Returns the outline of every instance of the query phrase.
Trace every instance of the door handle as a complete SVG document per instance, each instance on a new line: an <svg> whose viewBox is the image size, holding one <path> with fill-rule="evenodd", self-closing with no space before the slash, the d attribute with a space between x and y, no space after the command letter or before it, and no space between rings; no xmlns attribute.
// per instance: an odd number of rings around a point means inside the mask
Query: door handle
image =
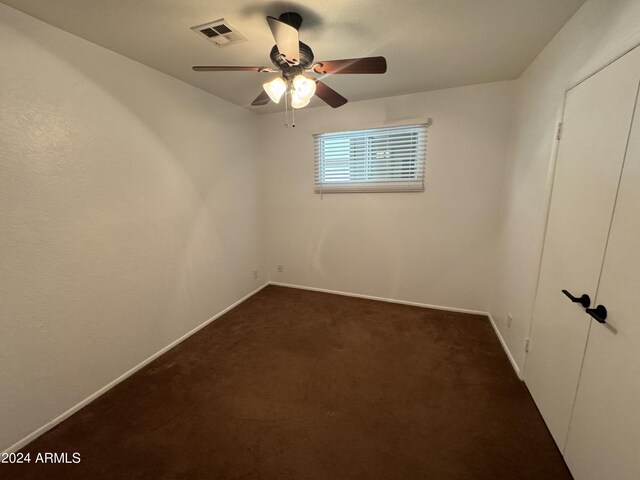
<svg viewBox="0 0 640 480"><path fill-rule="evenodd" d="M598 305L596 308L592 309L588 308L586 309L586 313L587 313L591 316L597 321L602 324L606 323L607 314L607 310L605 306L603 305Z"/></svg>
<svg viewBox="0 0 640 480"><path fill-rule="evenodd" d="M576 297L572 295L569 291L563 289L562 291L571 301L575 303L579 303L580 305L586 309L590 306L590 298L588 294L584 294L580 297Z"/></svg>

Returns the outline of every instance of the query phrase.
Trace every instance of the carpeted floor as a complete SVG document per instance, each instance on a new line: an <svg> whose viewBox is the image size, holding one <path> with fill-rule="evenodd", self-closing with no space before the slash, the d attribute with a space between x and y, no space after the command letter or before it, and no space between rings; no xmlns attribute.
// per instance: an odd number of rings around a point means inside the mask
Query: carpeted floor
<svg viewBox="0 0 640 480"><path fill-rule="evenodd" d="M0 466L1 479L123 479L175 480L197 479L325 480L430 479L571 479L569 473L524 384L517 379L487 318L279 287L269 286L27 446L22 452L71 452L81 453L81 464Z"/></svg>

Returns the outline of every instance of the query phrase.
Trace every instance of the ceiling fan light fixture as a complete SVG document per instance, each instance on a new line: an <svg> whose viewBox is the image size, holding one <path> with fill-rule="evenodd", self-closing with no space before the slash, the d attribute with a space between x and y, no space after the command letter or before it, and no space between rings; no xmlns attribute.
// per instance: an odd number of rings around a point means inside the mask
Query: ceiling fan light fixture
<svg viewBox="0 0 640 480"><path fill-rule="evenodd" d="M296 90L292 90L291 93L291 105L292 107L297 109L302 108L306 106L310 103L311 97L307 97L309 98L299 96Z"/></svg>
<svg viewBox="0 0 640 480"><path fill-rule="evenodd" d="M307 77L301 74L294 76L292 83L294 93L299 99L304 100L310 100L315 93L316 89L316 84L315 80Z"/></svg>
<svg viewBox="0 0 640 480"><path fill-rule="evenodd" d="M267 105L271 99L274 103L279 103L283 95L285 96L285 125L289 126L288 122L289 112L293 114L293 110L289 110L289 99L293 109L302 108L309 104L314 95L332 108L339 108L349 101L321 80L304 76L305 72L317 75L350 74L384 74L387 70L386 58L380 56L321 61L314 61L313 49L299 40L299 30L303 19L297 12L285 12L277 18L269 16L265 19L276 43L268 54L275 68L260 66L247 66L201 65L191 67L196 72L240 72L277 73L279 77L263 84L263 90L251 103L252 107ZM230 32L235 33L225 20L222 24L206 24L201 26L198 33L208 38L220 38Z"/></svg>
<svg viewBox="0 0 640 480"><path fill-rule="evenodd" d="M280 99L287 89L287 85L282 77L277 77L269 82L263 84L263 88L270 98L274 103L279 103Z"/></svg>

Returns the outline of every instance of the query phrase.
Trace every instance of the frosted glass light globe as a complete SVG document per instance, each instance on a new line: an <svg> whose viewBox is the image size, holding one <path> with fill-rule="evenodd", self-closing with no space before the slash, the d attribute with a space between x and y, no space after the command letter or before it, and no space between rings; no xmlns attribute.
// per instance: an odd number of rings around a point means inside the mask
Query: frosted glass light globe
<svg viewBox="0 0 640 480"><path fill-rule="evenodd" d="M292 84L296 95L301 99L306 99L310 100L315 93L316 87L316 83L313 79L306 77L303 75L298 75L294 77Z"/></svg>
<svg viewBox="0 0 640 480"><path fill-rule="evenodd" d="M277 77L269 82L263 84L263 88L273 102L278 103L288 87L282 77Z"/></svg>
<svg viewBox="0 0 640 480"><path fill-rule="evenodd" d="M296 89L291 92L291 105L292 107L297 109L302 108L309 104L310 102L311 97L305 98L299 96Z"/></svg>

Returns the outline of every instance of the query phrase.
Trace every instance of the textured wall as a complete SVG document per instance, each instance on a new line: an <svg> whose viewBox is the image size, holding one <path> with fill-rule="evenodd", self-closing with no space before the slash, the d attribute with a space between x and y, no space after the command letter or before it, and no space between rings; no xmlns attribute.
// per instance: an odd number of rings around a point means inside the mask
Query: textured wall
<svg viewBox="0 0 640 480"><path fill-rule="evenodd" d="M495 292L490 311L521 370L525 361L524 343L529 332L541 257L553 169L556 124L560 119L565 89L640 41L640 3L636 0L588 0L549 44L517 82L516 111L514 127L510 137L505 191L499 231L500 251ZM508 311L513 314L512 327L507 329L506 320Z"/></svg>
<svg viewBox="0 0 640 480"><path fill-rule="evenodd" d="M0 311L0 451L35 430L263 283L266 276L253 280L253 270L260 266L260 229L254 115L181 82L45 24L0 4Z"/></svg>
<svg viewBox="0 0 640 480"><path fill-rule="evenodd" d="M266 159L264 174L267 183L268 259L272 280L302 285L436 305L486 311L492 291L494 264L497 252L495 242L508 132L512 110L513 82L499 82L347 104L337 112L327 108L305 109L297 113L296 129L283 129L283 114L272 114L260 118ZM323 197L314 193L314 162L312 133L364 128L390 122L424 121L428 116L434 119L430 128L426 169L426 192L420 193L328 194ZM283 273L276 272L276 264L283 264Z"/></svg>

